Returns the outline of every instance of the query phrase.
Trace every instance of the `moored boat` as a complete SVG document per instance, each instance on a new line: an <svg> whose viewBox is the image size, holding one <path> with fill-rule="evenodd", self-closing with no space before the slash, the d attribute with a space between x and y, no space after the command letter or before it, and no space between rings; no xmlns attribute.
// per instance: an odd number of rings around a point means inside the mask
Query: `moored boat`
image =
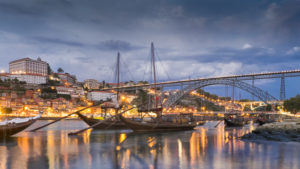
<svg viewBox="0 0 300 169"><path fill-rule="evenodd" d="M87 124L90 126L92 126L101 121L103 121L102 123L92 128L94 129L105 130L122 129L128 129L128 127L123 122L116 118L115 119L105 120L96 119L92 117L87 117L84 115L80 113L77 113L80 119L81 119Z"/></svg>
<svg viewBox="0 0 300 169"><path fill-rule="evenodd" d="M178 124L178 123L165 122L161 121L153 122L141 122L135 121L128 119L125 118L121 115L119 115L120 120L125 123L128 127L136 132L165 132L174 131L193 130L197 125L197 123L195 122L190 122Z"/></svg>
<svg viewBox="0 0 300 169"><path fill-rule="evenodd" d="M272 114L260 114L258 118L257 118L255 122L259 124L259 125L263 125L267 123L271 123L276 122L281 120L281 119L280 115L275 113L270 113Z"/></svg>
<svg viewBox="0 0 300 169"><path fill-rule="evenodd" d="M0 122L0 138L6 138L18 133L22 131L31 125L38 119L42 116L40 115L39 115L35 117L25 118L16 118L11 120L7 120L2 122Z"/></svg>
<svg viewBox="0 0 300 169"><path fill-rule="evenodd" d="M245 125L246 123L244 121L232 119L226 118L224 118L225 125L228 127L241 127Z"/></svg>
<svg viewBox="0 0 300 169"><path fill-rule="evenodd" d="M227 128L228 127L243 127L246 123L247 125L248 120L247 120L242 116L240 115L242 114L236 113L227 113L229 114L225 114L224 121L224 122Z"/></svg>
<svg viewBox="0 0 300 169"><path fill-rule="evenodd" d="M171 118L172 121L169 119L164 120L163 117L162 113L163 109L162 102L162 98L159 98L157 90L158 89L156 85L156 71L155 58L154 45L155 44L151 43L151 73L153 73L153 84L150 85L151 91L152 89L152 94L147 96L149 96L148 106L144 106L138 107L139 111L139 112L143 113L144 112L151 113L151 112L156 114L156 118L152 121L134 121L130 119L126 119L122 114L119 114L118 116L122 122L123 122L130 128L136 132L166 132L173 131L192 130L197 126L197 122L195 121L190 118L181 118L179 119L175 118ZM160 107L157 105L161 105Z"/></svg>

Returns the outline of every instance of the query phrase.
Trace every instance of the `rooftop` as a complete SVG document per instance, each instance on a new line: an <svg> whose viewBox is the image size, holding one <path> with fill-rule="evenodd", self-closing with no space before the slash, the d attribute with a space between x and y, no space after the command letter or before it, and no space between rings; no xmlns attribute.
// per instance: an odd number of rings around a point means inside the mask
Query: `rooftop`
<svg viewBox="0 0 300 169"><path fill-rule="evenodd" d="M9 64L22 61L31 61L42 62L46 63L48 62L42 61L38 56L38 59L36 60L26 57L26 58L19 59L9 62Z"/></svg>

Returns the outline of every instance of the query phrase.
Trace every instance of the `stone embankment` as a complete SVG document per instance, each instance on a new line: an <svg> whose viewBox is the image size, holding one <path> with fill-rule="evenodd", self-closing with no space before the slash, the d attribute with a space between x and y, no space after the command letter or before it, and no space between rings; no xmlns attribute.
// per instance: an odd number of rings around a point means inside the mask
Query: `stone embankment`
<svg viewBox="0 0 300 169"><path fill-rule="evenodd" d="M282 141L293 141L300 142L300 119L288 119L281 122L277 122L266 124L259 126L254 130L250 133L243 136L242 135L242 139L253 140L263 140Z"/></svg>

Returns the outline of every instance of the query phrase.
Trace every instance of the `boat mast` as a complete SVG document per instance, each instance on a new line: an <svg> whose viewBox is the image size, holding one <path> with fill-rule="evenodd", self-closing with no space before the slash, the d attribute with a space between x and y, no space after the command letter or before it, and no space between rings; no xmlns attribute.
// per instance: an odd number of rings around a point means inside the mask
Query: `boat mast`
<svg viewBox="0 0 300 169"><path fill-rule="evenodd" d="M162 111L160 110L158 110L158 98L156 88L157 90L156 83L156 73L155 58L154 45L152 41L151 44L151 59L153 71L153 78L154 82L153 80L154 84L153 82L154 92L155 106L154 110L156 111L158 119L162 120L161 119L162 115Z"/></svg>
<svg viewBox="0 0 300 169"><path fill-rule="evenodd" d="M117 86L117 98L118 110L119 108L119 94L120 80L120 54L118 51L117 55L117 59L116 70Z"/></svg>
<svg viewBox="0 0 300 169"><path fill-rule="evenodd" d="M117 101L119 101L119 90L120 76L120 54L118 51L117 58L117 68L116 66L117 70L116 68L117 80Z"/></svg>
<svg viewBox="0 0 300 169"><path fill-rule="evenodd" d="M153 78L154 86L153 84L154 88L155 103L155 108L159 107L158 106L156 93L156 72L155 61L154 46L153 42L151 42L151 59L153 70Z"/></svg>

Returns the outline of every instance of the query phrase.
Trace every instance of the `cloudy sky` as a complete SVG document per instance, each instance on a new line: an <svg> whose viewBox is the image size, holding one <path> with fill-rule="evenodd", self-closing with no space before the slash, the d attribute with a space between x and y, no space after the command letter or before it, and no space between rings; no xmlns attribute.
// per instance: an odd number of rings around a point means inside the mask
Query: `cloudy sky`
<svg viewBox="0 0 300 169"><path fill-rule="evenodd" d="M159 80L171 80L258 72L275 71L300 68L300 0L251 0L247 1L235 0L102 0L11 0L0 0L0 68L8 71L8 61L25 57L35 58L39 56L50 64L53 70L62 67L65 71L76 75L79 80L90 78L100 80L113 81L114 69L117 52L120 51L122 59L123 80L146 80L150 78L146 74L150 59L150 43L154 42L158 59ZM265 84L276 83L272 80L258 83ZM275 91L278 87L269 89ZM296 94L290 92L291 96Z"/></svg>

